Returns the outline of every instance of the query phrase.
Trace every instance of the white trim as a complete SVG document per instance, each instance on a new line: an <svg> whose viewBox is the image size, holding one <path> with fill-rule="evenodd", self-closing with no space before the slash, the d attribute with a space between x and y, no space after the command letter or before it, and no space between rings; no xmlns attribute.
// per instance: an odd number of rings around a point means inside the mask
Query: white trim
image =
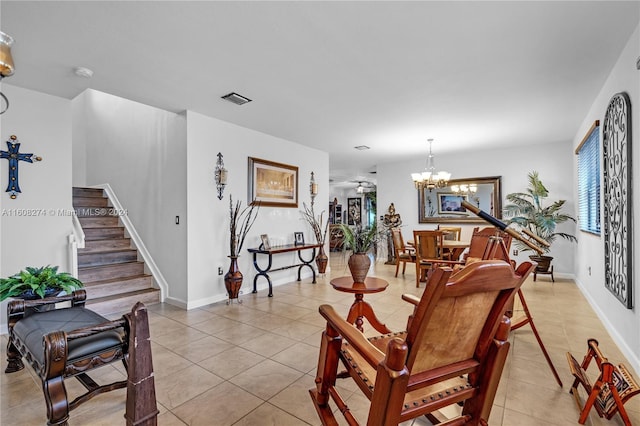
<svg viewBox="0 0 640 426"><path fill-rule="evenodd" d="M163 303L168 292L168 284L153 259L136 230L134 226L127 215L120 215L119 217L134 245L145 264L145 268L147 268L154 279L154 284L155 282L161 291L160 300ZM93 185L92 188L99 188L104 190L115 211L123 211L125 210L119 201L115 193L108 183L105 184Z"/></svg>
<svg viewBox="0 0 640 426"><path fill-rule="evenodd" d="M196 300L190 301L187 303L181 300L174 299L165 301L170 304L181 307L184 309L189 310L216 303L229 300L227 293L223 293ZM253 278L247 280L245 276L240 292L240 301L243 297L247 297L252 294L253 286ZM272 279L272 289L274 293L274 297L277 297L276 288L279 286L292 283L292 282L290 277L283 277L279 279ZM301 274L301 281L292 281L302 285L318 285L305 280L312 278L312 273L307 270ZM265 278L260 278L257 287L258 294L262 292L267 293L268 291L268 283ZM316 273L316 279L321 275ZM275 272L279 271L271 271Z"/></svg>
<svg viewBox="0 0 640 426"><path fill-rule="evenodd" d="M632 364L631 367L637 374L640 373L640 356L634 352L617 330L617 328L611 322L609 318L592 297L588 290L579 280L575 279L574 281L580 290L582 294L587 300L602 323L605 329L611 336L616 344L628 361Z"/></svg>
<svg viewBox="0 0 640 426"><path fill-rule="evenodd" d="M73 233L68 236L68 247L69 271L74 277L78 278L78 270L77 249L85 247L85 235L75 211L72 211L72 217Z"/></svg>

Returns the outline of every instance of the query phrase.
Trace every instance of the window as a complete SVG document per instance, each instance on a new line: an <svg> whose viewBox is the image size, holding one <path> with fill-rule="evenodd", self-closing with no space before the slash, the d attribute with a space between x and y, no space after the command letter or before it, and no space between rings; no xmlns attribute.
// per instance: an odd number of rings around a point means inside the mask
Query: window
<svg viewBox="0 0 640 426"><path fill-rule="evenodd" d="M579 226L580 230L600 235L600 149L599 122L597 119L587 134L576 150L578 157L578 180L579 214Z"/></svg>

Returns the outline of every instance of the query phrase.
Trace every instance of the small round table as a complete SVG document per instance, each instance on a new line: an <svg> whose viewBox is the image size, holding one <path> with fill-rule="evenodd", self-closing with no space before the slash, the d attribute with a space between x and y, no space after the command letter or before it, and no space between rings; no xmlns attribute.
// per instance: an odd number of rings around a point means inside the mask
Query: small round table
<svg viewBox="0 0 640 426"><path fill-rule="evenodd" d="M377 319L371 305L363 300L364 294L376 293L384 291L388 286L388 282L382 279L374 277L366 277L364 283L354 283L352 276L345 276L330 280L330 284L338 291L355 294L355 300L350 309L347 318L348 322L356 325L357 329L363 332L363 317L367 319L372 326L380 333L390 333L391 331Z"/></svg>

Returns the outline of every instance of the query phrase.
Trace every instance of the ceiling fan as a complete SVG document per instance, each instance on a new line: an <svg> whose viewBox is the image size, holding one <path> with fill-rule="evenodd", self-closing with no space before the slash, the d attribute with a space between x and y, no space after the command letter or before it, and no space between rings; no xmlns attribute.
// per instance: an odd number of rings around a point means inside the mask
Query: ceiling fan
<svg viewBox="0 0 640 426"><path fill-rule="evenodd" d="M358 184L356 188L356 192L359 194L375 191L376 187L374 183L368 181L362 180L353 180L355 181L350 181L350 182Z"/></svg>

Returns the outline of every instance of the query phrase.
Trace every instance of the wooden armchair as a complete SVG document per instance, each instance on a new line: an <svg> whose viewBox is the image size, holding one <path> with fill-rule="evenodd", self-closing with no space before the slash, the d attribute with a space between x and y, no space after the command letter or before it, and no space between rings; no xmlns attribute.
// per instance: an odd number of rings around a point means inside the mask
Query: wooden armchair
<svg viewBox="0 0 640 426"><path fill-rule="evenodd" d="M130 313L113 322L84 307L86 296L85 290L77 290L70 295L30 301L12 299L7 306L8 330L7 361L6 374L24 369L22 356L31 364L42 383L49 425L66 425L69 417L69 412L98 394L127 387L127 397L125 417L127 425L155 426L158 412L156 403L147 311L142 303L137 303ZM128 379L100 386L87 373L92 369L120 360L124 363ZM74 376L88 391L69 403L64 380ZM55 303L70 303L70 307L55 309Z"/></svg>
<svg viewBox="0 0 640 426"><path fill-rule="evenodd" d="M528 261L515 270L504 261L478 261L452 277L450 269L437 269L430 277L422 297L409 296L402 298L415 304L414 312L409 318L406 331L368 338L337 314L331 306L323 305L318 309L327 322L322 338L315 386L309 392L323 425L337 424L329 402L331 398L350 425L359 424L338 391L336 381L338 376L353 379L361 391L371 402L366 423L370 426L392 425L425 415L433 422L437 409L463 402L461 413L457 418L448 420L444 425L486 425L488 420L508 350L509 319L503 315L507 305L534 267ZM347 371L338 375L339 360Z"/></svg>
<svg viewBox="0 0 640 426"><path fill-rule="evenodd" d="M397 277L401 262L403 266L402 273L403 276L405 274L406 266L407 262L411 263L415 263L416 259L415 250L411 248L406 247L404 241L400 228L391 228L392 239L395 255L396 266L395 277Z"/></svg>
<svg viewBox="0 0 640 426"><path fill-rule="evenodd" d="M458 263L447 258L443 245L444 232L439 230L413 230L414 240L414 244L416 256L416 287L419 287L421 281L425 281L432 270L440 266L451 266Z"/></svg>

